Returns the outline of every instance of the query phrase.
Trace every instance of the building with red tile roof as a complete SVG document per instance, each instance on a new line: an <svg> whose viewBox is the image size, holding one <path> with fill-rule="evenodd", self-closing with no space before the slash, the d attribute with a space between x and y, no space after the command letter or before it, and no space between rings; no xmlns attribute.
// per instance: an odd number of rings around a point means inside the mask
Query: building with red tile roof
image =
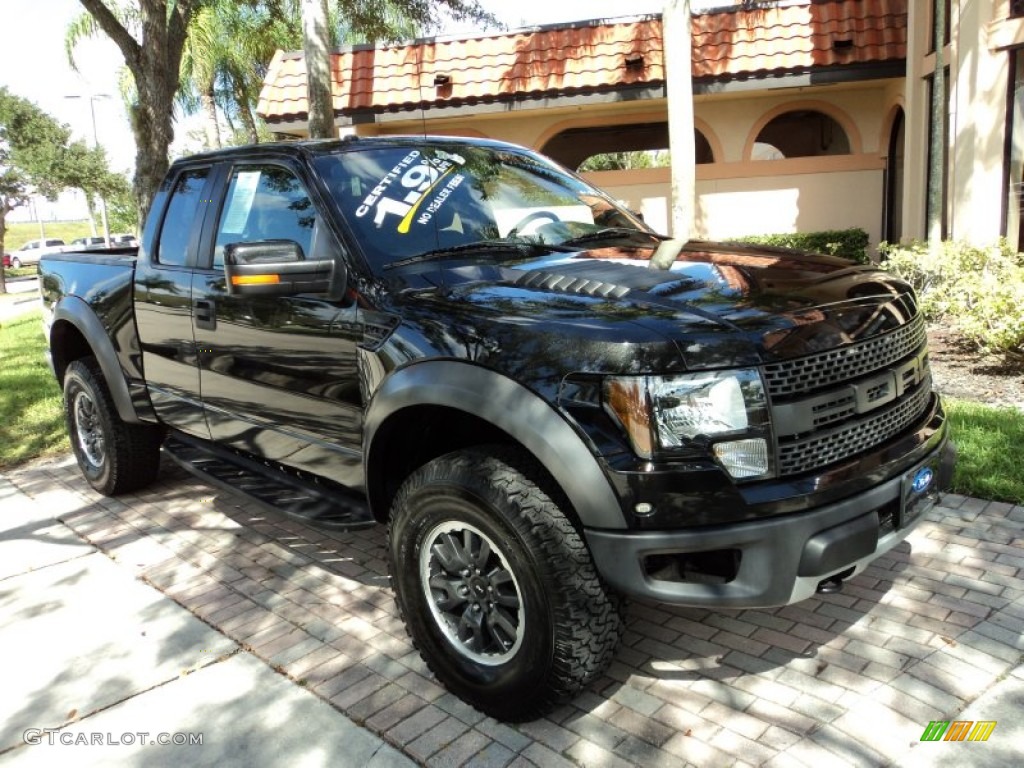
<svg viewBox="0 0 1024 768"><path fill-rule="evenodd" d="M697 158L697 235L720 238L779 231L864 228L875 242L924 235L930 77L936 61L930 34L933 0L791 0L693 13L691 24ZM368 135L422 132L486 136L531 146L574 168L593 154L667 148L666 47L660 15L575 22L465 38L431 38L393 46L354 46L331 54L335 122L340 133ZM951 160L943 209L948 234L990 239L1022 228L1016 192L1024 178L1024 136L1013 137L1005 103L1010 81L1024 83L1015 49L1024 43L1024 30L1010 0L944 0L950 7L950 42L941 50L951 74L949 145L986 182L983 187L967 182ZM301 53L278 52L269 68L258 111L278 135L306 134L305 62ZM668 231L668 168L591 172L593 180L642 211L653 226ZM987 141L968 119L981 107L1001 126L1001 141ZM1003 151L1018 141L1020 152Z"/></svg>
<svg viewBox="0 0 1024 768"><path fill-rule="evenodd" d="M540 101L576 96L638 92L664 96L665 76L662 25L659 15L626 19L598 20L548 26L464 39L429 39L392 47L357 46L331 54L335 115L361 123L375 115L416 110L456 109L482 104ZM839 1L760 8L738 8L692 16L692 75L698 93L716 92L726 85L770 87L772 81L790 78L837 82L903 76L906 53L907 0L870 0L851 2ZM302 52L279 53L270 65L257 111L274 125L306 118L305 64Z"/></svg>

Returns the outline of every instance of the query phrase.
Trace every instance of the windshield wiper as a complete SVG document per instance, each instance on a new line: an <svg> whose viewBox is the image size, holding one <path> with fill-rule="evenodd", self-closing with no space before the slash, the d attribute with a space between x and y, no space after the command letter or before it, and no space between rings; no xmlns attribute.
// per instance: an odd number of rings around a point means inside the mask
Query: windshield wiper
<svg viewBox="0 0 1024 768"><path fill-rule="evenodd" d="M576 245L592 241L629 237L630 238L640 235L652 240L661 241L670 239L669 237L651 232L627 227L607 227L570 238L561 242L561 246Z"/></svg>
<svg viewBox="0 0 1024 768"><path fill-rule="evenodd" d="M571 251L571 248L566 248L561 244L552 244L533 241L481 240L428 251L390 263L384 266L385 271L423 262L445 258L454 255L483 251L502 253L514 252L521 255L528 255L538 253L548 253L554 251Z"/></svg>

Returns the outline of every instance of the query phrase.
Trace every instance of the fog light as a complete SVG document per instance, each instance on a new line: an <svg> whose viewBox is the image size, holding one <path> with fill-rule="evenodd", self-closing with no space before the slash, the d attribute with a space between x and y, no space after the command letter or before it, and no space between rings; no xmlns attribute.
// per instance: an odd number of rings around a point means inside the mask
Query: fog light
<svg viewBox="0 0 1024 768"><path fill-rule="evenodd" d="M767 474L769 470L767 444L763 438L756 438L716 443L713 447L715 457L732 478L739 479L749 478Z"/></svg>

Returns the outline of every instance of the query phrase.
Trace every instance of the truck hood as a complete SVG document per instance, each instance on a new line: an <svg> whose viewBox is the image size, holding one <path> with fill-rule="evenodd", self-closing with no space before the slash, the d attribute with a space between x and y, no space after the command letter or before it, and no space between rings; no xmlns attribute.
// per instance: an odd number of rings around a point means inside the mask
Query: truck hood
<svg viewBox="0 0 1024 768"><path fill-rule="evenodd" d="M506 265L437 265L431 281L443 287L449 312L483 321L491 328L475 330L498 340L509 326L566 339L641 347L648 342L670 343L678 354L676 363L661 354L643 364L667 372L680 367L685 370L756 364L799 357L852 344L893 330L909 322L918 313L912 291L907 283L877 269L836 258L784 250L690 241L667 271L649 267L653 248L604 248L574 253L559 253Z"/></svg>

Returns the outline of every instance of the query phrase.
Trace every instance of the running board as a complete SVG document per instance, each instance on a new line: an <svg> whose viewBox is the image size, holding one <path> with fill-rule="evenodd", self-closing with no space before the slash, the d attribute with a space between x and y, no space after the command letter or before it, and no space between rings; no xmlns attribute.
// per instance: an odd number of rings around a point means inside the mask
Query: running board
<svg viewBox="0 0 1024 768"><path fill-rule="evenodd" d="M178 434L171 434L163 445L164 449L175 462L205 482L229 491L242 494L263 507L316 526L336 530L351 530L367 528L376 524L365 498L332 483L313 481L273 464L269 465L217 445Z"/></svg>

